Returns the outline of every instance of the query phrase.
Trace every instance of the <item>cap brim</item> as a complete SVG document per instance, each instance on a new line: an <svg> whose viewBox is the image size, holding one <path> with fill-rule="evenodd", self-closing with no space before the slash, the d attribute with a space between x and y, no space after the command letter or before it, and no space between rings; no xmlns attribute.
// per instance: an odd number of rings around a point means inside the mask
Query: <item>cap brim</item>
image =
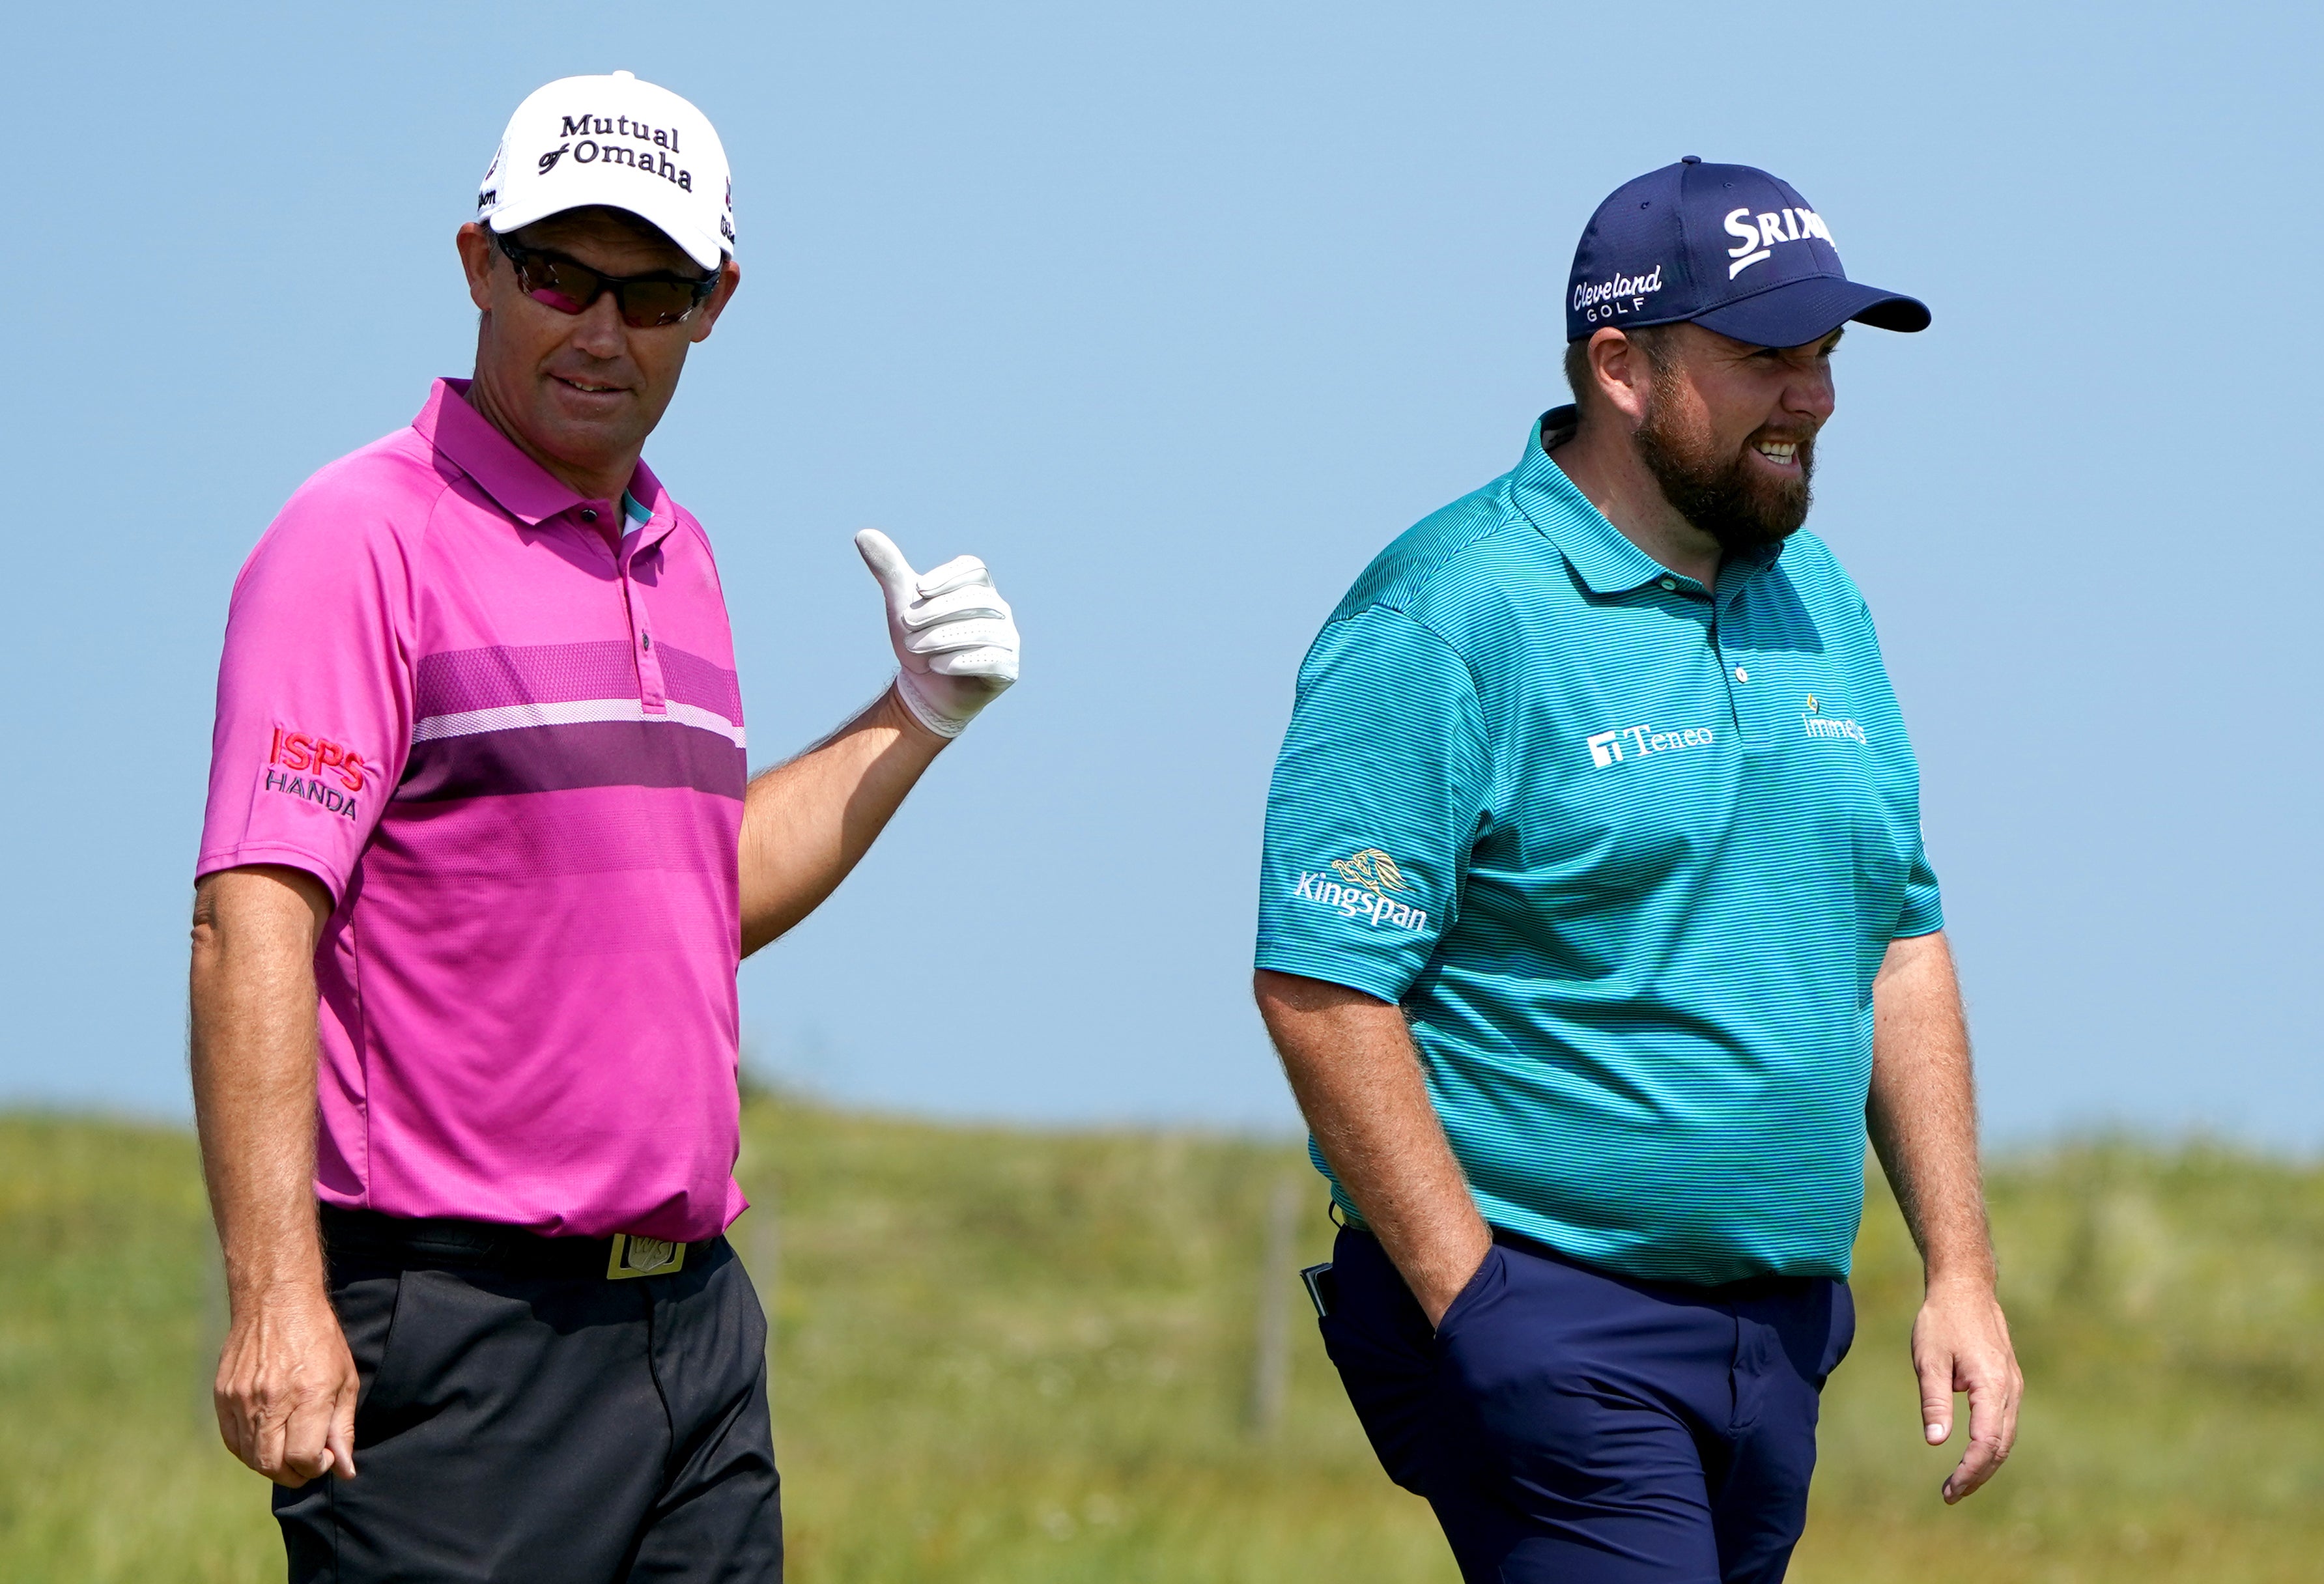
<svg viewBox="0 0 2324 1584"><path fill-rule="evenodd" d="M729 251L719 240L686 223L687 216L675 212L651 213L645 205L616 202L603 195L588 195L578 202L561 202L534 195L530 199L501 206L484 218L484 223L495 233L504 235L574 208L602 207L620 209L650 224L704 270L717 270Z"/></svg>
<svg viewBox="0 0 2324 1584"><path fill-rule="evenodd" d="M1816 341L1847 322L1861 322L1876 327L1908 333L1924 329L1932 319L1929 309L1916 299L1831 276L1818 276L1786 282L1696 317L1693 322L1733 339L1761 346L1795 346Z"/></svg>

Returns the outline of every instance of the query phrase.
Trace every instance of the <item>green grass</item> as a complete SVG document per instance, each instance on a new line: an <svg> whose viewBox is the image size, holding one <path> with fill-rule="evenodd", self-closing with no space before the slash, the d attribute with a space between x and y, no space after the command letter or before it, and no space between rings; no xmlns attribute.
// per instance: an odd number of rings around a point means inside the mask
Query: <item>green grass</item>
<svg viewBox="0 0 2324 1584"><path fill-rule="evenodd" d="M1287 1410L1273 1437L1252 1434L1245 1418L1268 1193L1287 1172L1321 1211L1296 1148L1176 1134L1051 1134L941 1128L760 1100L749 1108L742 1180L761 1207L737 1225L735 1240L773 1289L776 1414L794 1563L800 1583L1368 1580L1451 1584L1454 1576L1425 1507L1379 1474L1298 1302ZM1903 1359L1918 1271L1886 1196L1875 1195L1858 1250L1859 1343L1830 1390L1815 1511L1792 1577L1809 1584L1894 1580L2314 1580L2324 1565L2324 1174L2204 1149L2163 1151L2089 1147L2006 1165L1992 1190L2013 1316L2032 1386L2020 1454L1988 1491L1951 1511L1934 1494L1950 1456L1919 1446L1915 1393ZM73 1583L279 1579L282 1567L262 1485L217 1447L206 1395L220 1308L191 1139L178 1131L19 1115L0 1124L0 1578ZM1322 1257L1331 1230L1319 1212L1301 1220L1297 1259Z"/></svg>

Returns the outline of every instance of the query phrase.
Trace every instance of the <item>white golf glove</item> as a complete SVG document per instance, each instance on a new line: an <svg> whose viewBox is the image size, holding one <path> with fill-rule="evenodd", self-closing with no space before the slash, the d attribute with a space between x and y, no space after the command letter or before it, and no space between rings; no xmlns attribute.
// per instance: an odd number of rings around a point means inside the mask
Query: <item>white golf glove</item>
<svg viewBox="0 0 2324 1584"><path fill-rule="evenodd" d="M867 529L855 535L854 545L881 587L886 603L890 639L900 666L897 689L916 719L945 739L957 736L978 713L1019 678L1020 639L1010 605L997 593L982 561L964 555L923 574L915 573L895 544L879 530Z"/></svg>

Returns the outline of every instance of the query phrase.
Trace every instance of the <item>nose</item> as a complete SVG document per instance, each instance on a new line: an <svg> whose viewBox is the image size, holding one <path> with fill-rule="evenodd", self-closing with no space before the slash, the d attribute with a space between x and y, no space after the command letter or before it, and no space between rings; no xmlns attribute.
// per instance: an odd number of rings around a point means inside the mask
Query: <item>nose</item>
<svg viewBox="0 0 2324 1584"><path fill-rule="evenodd" d="M609 360L622 355L626 349L626 327L620 316L616 293L607 290L577 316L567 341L594 358Z"/></svg>
<svg viewBox="0 0 2324 1584"><path fill-rule="evenodd" d="M1829 357L1818 357L1802 365L1794 365L1793 378L1787 382L1782 405L1786 416L1803 419L1820 428L1829 419L1836 408L1836 391Z"/></svg>

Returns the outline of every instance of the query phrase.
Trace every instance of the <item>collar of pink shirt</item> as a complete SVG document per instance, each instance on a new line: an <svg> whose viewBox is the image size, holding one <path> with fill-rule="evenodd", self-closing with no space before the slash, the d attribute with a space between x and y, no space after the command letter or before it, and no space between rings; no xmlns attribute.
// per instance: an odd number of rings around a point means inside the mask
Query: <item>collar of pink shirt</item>
<svg viewBox="0 0 2324 1584"><path fill-rule="evenodd" d="M637 463L627 493L651 514L643 524L629 529L618 502L585 497L551 474L467 402L470 380L446 377L438 379L412 427L442 457L467 474L502 509L527 526L538 527L564 516L587 530L604 533L603 523L619 523L639 538L633 551L658 542L677 526L678 512L662 484L642 459Z"/></svg>

